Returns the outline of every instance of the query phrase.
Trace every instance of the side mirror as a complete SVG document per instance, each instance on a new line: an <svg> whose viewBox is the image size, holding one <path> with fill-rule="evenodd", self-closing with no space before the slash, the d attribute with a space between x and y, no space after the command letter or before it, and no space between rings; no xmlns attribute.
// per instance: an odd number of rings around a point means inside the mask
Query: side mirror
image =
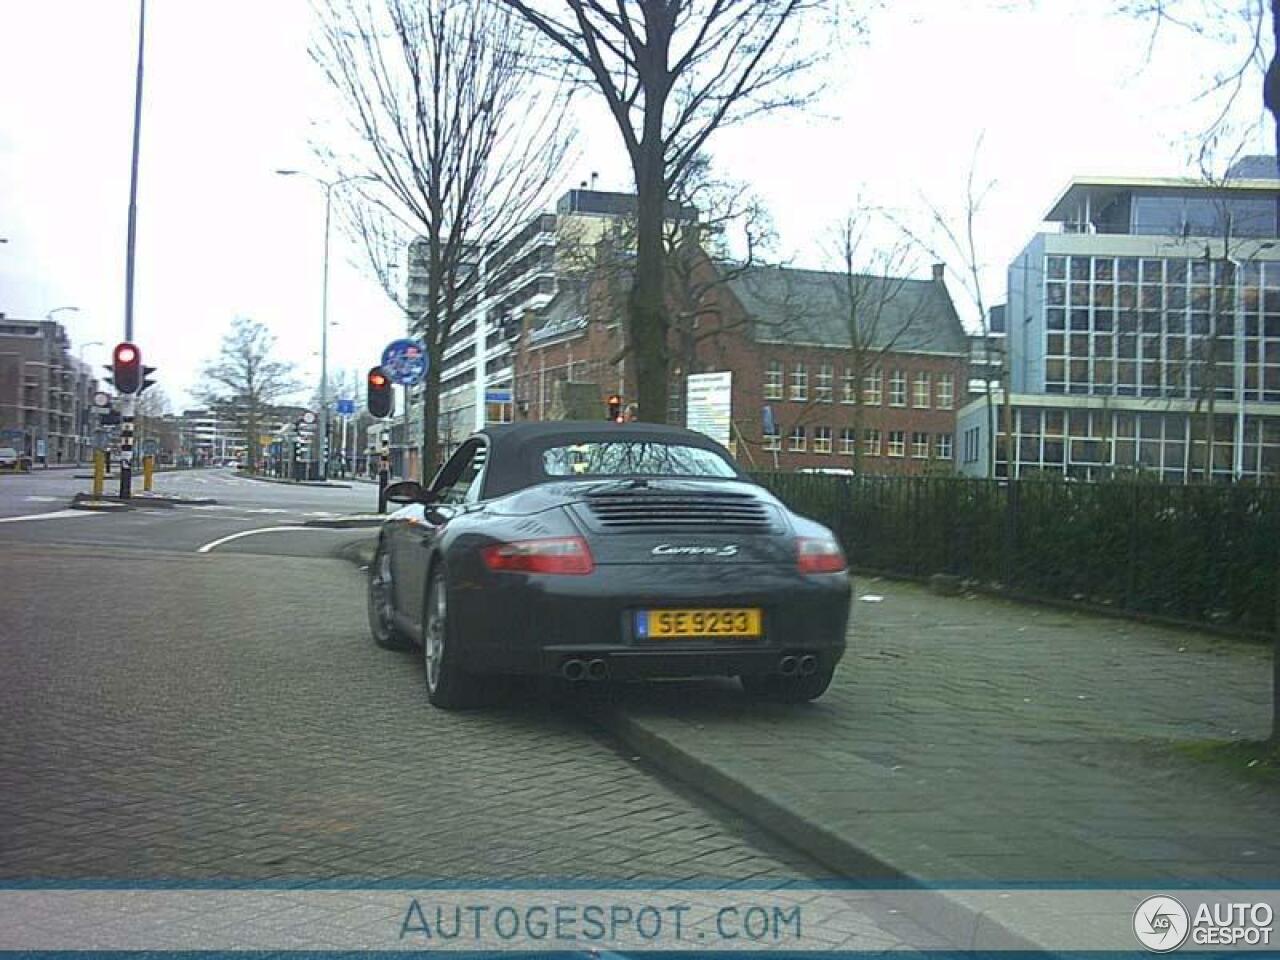
<svg viewBox="0 0 1280 960"><path fill-rule="evenodd" d="M405 480L390 485L386 488L385 497L388 502L404 505L413 504L426 504L434 501L434 496L417 481Z"/></svg>

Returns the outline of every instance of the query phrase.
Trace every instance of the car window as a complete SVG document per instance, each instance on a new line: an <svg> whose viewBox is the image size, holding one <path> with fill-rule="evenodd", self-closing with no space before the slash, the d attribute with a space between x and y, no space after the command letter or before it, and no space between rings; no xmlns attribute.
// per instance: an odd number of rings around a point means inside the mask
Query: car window
<svg viewBox="0 0 1280 960"><path fill-rule="evenodd" d="M441 470L433 486L441 503L454 504L473 502L479 499L479 490L482 483L485 447L481 441L474 441L461 447Z"/></svg>
<svg viewBox="0 0 1280 960"><path fill-rule="evenodd" d="M737 477L737 471L724 457L712 450L682 444L648 440L610 441L556 445L548 448L542 452L541 467L547 477L590 476L662 476L728 478Z"/></svg>

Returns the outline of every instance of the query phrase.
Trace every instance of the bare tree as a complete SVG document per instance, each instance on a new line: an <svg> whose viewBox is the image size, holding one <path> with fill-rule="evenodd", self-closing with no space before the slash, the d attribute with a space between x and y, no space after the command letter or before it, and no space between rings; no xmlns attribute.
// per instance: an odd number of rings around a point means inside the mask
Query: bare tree
<svg viewBox="0 0 1280 960"><path fill-rule="evenodd" d="M904 240L886 245L870 243L868 234L873 220L866 209L849 213L837 227L835 257L840 270L831 277L837 305L849 339L849 363L853 378L852 401L852 423L855 437L853 467L856 474L862 474L862 438L865 424L865 386L870 376L880 377L885 356L899 347L905 336L925 322L932 306L928 298L917 295L909 276L915 266L912 246Z"/></svg>
<svg viewBox="0 0 1280 960"><path fill-rule="evenodd" d="M203 387L197 395L201 401L232 422L246 434L248 469L256 469L261 457L259 437L262 428L272 415L272 404L302 388L295 378L292 365L273 358L276 338L264 324L245 317L236 317L224 338L218 356L205 364L201 374Z"/></svg>
<svg viewBox="0 0 1280 960"><path fill-rule="evenodd" d="M679 183L719 127L765 111L807 102L812 92L796 87L796 81L819 60L825 45L800 42L805 27L817 27L815 13L834 4L818 0L562 0L500 0L538 30L550 43L553 61L573 67L582 81L602 95L623 139L635 180L638 199L634 277L628 295L628 339L635 357L640 418L659 422L666 419L669 361L667 278L663 233L672 186Z"/></svg>
<svg viewBox="0 0 1280 960"><path fill-rule="evenodd" d="M565 102L560 90L531 76L526 66L533 53L520 23L499 5L465 0L318 0L323 25L311 53L344 105L358 145L345 156L331 150L333 165L358 172L363 180L346 212L382 287L406 315L411 332L423 338L431 361L423 395L423 478L429 476L438 458L439 395L443 353L461 318L485 298L480 275L484 260L550 200L569 141L562 124ZM409 277L397 273L408 251ZM404 279L421 288L411 292L401 287Z"/></svg>
<svg viewBox="0 0 1280 960"><path fill-rule="evenodd" d="M1206 148L1217 141L1236 139L1237 132L1234 122L1239 100L1251 83L1261 83L1264 105L1275 121L1274 142L1280 159L1280 58L1280 0L1128 0L1119 6L1122 12L1152 22L1148 58L1165 28L1180 30L1212 42L1216 48L1227 52L1227 57L1198 99L1212 104L1212 119L1197 139L1202 157Z"/></svg>

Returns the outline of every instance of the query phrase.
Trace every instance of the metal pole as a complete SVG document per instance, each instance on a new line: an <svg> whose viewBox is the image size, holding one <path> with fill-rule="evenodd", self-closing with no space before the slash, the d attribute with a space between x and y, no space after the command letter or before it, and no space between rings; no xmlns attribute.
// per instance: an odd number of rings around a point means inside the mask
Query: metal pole
<svg viewBox="0 0 1280 960"><path fill-rule="evenodd" d="M1233 261L1234 280L1235 370L1237 412L1236 423L1236 441L1234 451L1233 473L1237 483L1242 482L1245 435L1245 357L1242 274L1242 266L1239 262Z"/></svg>
<svg viewBox="0 0 1280 960"><path fill-rule="evenodd" d="M129 499L131 495L131 479L134 439L134 426L136 398L131 394L125 394L122 398L122 414L119 465L120 474L119 495L121 499Z"/></svg>
<svg viewBox="0 0 1280 960"><path fill-rule="evenodd" d="M329 480L329 458L328 454L329 440L328 428L329 424L327 386L327 345L330 243L331 203L334 184L325 184L325 227L323 264L321 370L319 423L321 438L320 446L321 468L320 476L322 480Z"/></svg>
<svg viewBox="0 0 1280 960"><path fill-rule="evenodd" d="M487 324L488 302L484 286L485 280L486 253L482 247L477 270L477 281L479 285L478 315L476 323L475 370L475 390L474 399L475 421L474 427L476 431L483 430L486 424L487 346L488 322Z"/></svg>
<svg viewBox="0 0 1280 960"><path fill-rule="evenodd" d="M140 7L135 95L135 107L132 150L126 267L126 294L124 339L132 342L134 326L133 319L134 297L136 222L137 211L136 207L138 180L142 102L146 0L140 0Z"/></svg>
<svg viewBox="0 0 1280 960"><path fill-rule="evenodd" d="M390 428L388 423L384 422L381 426L380 455L380 467L378 477L378 513L383 515L386 511L386 491L389 481L389 436Z"/></svg>

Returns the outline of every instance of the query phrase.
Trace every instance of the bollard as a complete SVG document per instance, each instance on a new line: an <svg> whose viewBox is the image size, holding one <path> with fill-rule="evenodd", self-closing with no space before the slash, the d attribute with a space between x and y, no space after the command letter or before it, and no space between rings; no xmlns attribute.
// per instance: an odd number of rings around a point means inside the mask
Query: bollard
<svg viewBox="0 0 1280 960"><path fill-rule="evenodd" d="M103 495L105 482L105 453L101 450L95 450L94 453L92 494L94 498L99 498Z"/></svg>
<svg viewBox="0 0 1280 960"><path fill-rule="evenodd" d="M150 492L153 490L154 461L154 455L148 455L143 457L144 492Z"/></svg>

